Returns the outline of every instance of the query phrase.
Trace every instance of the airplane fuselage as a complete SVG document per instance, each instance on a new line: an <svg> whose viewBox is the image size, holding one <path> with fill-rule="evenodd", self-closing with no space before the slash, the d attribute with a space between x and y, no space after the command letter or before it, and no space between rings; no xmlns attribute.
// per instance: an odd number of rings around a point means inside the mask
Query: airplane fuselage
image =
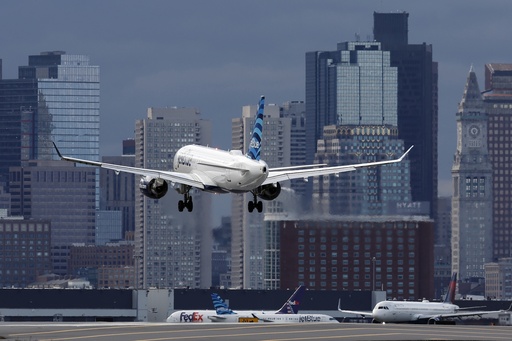
<svg viewBox="0 0 512 341"><path fill-rule="evenodd" d="M339 323L336 319L331 316L322 314L256 314L253 316L258 318L259 322L284 323Z"/></svg>
<svg viewBox="0 0 512 341"><path fill-rule="evenodd" d="M269 169L267 164L261 160L254 160L247 157L238 150L227 151L198 145L187 145L178 150L174 157L173 164L173 170L177 172L191 174L199 179L204 183L205 191L216 193L242 193L250 191L261 185L267 178Z"/></svg>
<svg viewBox="0 0 512 341"><path fill-rule="evenodd" d="M280 323L338 323L337 320L330 316L322 314L277 314L273 312L257 311L238 311L234 314L218 315L215 310L182 310L174 312L167 318L167 322L174 323L210 323L214 322L219 323L263 323L267 322Z"/></svg>
<svg viewBox="0 0 512 341"><path fill-rule="evenodd" d="M453 304L447 303L427 302L397 301L384 301L378 303L373 310L372 313L374 319L380 322L390 322L394 323L399 322L410 322L417 321L424 318L428 315L432 316L455 313L459 307Z"/></svg>

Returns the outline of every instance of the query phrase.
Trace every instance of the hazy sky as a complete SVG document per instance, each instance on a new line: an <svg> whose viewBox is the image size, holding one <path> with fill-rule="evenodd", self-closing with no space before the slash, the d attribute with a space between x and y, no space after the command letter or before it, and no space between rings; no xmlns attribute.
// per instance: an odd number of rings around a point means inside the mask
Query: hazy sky
<svg viewBox="0 0 512 341"><path fill-rule="evenodd" d="M213 121L213 144L223 148L230 148L231 118L240 117L242 105L257 104L259 96L265 93L268 103L280 104L290 100L305 100L305 53L309 51L333 51L338 42L356 40L356 34L361 40L372 39L373 12L409 12L409 43L433 44L434 60L439 62L439 164L440 194L449 195L451 187L451 169L456 140L455 115L471 65L475 67L481 91L484 84L484 63L499 62L512 63L512 0L437 0L425 1L403 0L339 0L335 1L273 0L256 1L192 0L175 1L93 0L1 1L0 12L0 57L3 61L3 79L17 78L17 66L28 64L28 56L45 51L62 50L68 53L89 55L93 65L99 65L101 74L101 155L117 155L121 153L121 139L133 136L134 120L146 117L147 107L181 106L198 108L204 118Z"/></svg>

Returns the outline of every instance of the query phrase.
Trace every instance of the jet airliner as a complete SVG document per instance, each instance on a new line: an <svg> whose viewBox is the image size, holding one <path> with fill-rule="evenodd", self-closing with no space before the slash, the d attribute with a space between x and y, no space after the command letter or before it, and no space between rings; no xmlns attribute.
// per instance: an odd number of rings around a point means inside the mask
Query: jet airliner
<svg viewBox="0 0 512 341"><path fill-rule="evenodd" d="M141 176L139 188L144 195L152 199L161 199L168 191L169 187L174 188L178 193L183 195L183 200L178 201L178 208L180 212L186 208L190 213L193 209L193 201L190 192L193 188L207 192L218 193L252 193L254 199L248 202L248 212L255 210L262 212L263 203L257 199L272 200L277 198L281 191L281 182L294 179L307 179L313 176L336 174L352 171L360 168L377 166L401 162L413 147L411 146L400 158L359 164L335 166L328 166L315 164L298 166L271 168L260 157L262 145L262 137L265 97L261 96L259 103L254 127L248 150L245 155L239 150L226 151L199 145L185 145L177 151L173 160L173 171L168 171L133 167L86 160L71 157L63 156L54 143L57 154L62 160L94 166L121 172L131 173Z"/></svg>
<svg viewBox="0 0 512 341"><path fill-rule="evenodd" d="M461 308L453 303L455 293L457 273L453 273L449 286L448 292L445 298L444 302L430 302L424 299L422 302L406 301L383 301L378 303L371 312L344 310L340 308L340 300L338 303L338 311L345 313L349 313L366 317L372 317L375 322L380 322L385 323L389 322L393 323L425 321L428 323L473 316L480 317L487 314L494 314L504 312L504 310L492 311L461 311L467 309L473 309L477 307L467 308ZM508 310L512 309L512 303L511 305Z"/></svg>
<svg viewBox="0 0 512 341"><path fill-rule="evenodd" d="M235 311L229 308L222 298L218 294L214 293L211 294L212 300L215 310L182 310L173 312L167 319L167 322L205 322L257 322L253 315L254 313L269 314L276 314L280 315L289 314L298 314L299 305L305 292L305 286L299 286L285 302L279 310L273 311L239 310Z"/></svg>

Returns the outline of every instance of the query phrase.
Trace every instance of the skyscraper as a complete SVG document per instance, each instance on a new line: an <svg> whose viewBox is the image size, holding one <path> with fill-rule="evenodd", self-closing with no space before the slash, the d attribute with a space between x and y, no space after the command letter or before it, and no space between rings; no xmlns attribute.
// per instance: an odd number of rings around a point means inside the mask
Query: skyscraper
<svg viewBox="0 0 512 341"><path fill-rule="evenodd" d="M397 118L399 138L404 140L406 146L415 145L408 157L410 161L411 194L413 202L429 202L431 218L436 218L437 205L438 159L437 153L438 111L437 83L438 79L437 62L433 61L432 45L424 43L420 44L408 44L408 13L404 12L394 13L380 13L374 12L374 39L382 44L382 49L390 52L390 61L392 66L397 68L398 76Z"/></svg>
<svg viewBox="0 0 512 341"><path fill-rule="evenodd" d="M348 116L351 111L352 118L363 124L367 124L363 119L359 120L358 115L362 117L365 109L378 107L382 109L390 106L388 94L380 93L378 88L365 88L369 95L375 89L372 102L359 106L354 102L350 108L348 102L343 103L344 93L353 95L354 87L361 87L365 83L351 83L346 81L355 68L349 68L347 63L352 63L361 50L379 49L383 51L389 51L389 70L396 69L397 90L396 107L398 138L403 140L406 147L415 146L409 155L412 202L428 202L431 217L435 216L437 193L437 64L432 61L432 46L426 44L408 45L408 13L388 14L374 13L374 34L375 42L353 42L354 48L350 49L350 43L339 43L336 51L316 51L306 53L306 162L313 163L317 147L317 141L322 138L324 126L341 124L340 115ZM381 60L369 59L363 62L368 66L366 74L360 73L370 82L372 69L368 65L382 63L382 56ZM349 59L343 60L342 50L350 50ZM392 73L382 79L387 82ZM347 96L346 100L350 101L351 96ZM342 83L346 84L342 91ZM371 120L376 117L368 116ZM381 124L388 123L384 120Z"/></svg>
<svg viewBox="0 0 512 341"><path fill-rule="evenodd" d="M89 57L84 55L69 55L62 51L51 51L29 56L29 66L19 66L19 75L17 80L2 80L0 94L1 98L0 107L2 115L10 113L13 125L18 125L20 145L13 145L15 152L20 154L19 160L51 159L54 153L51 141L55 141L64 154L99 161L99 101L100 97L99 66L89 65Z"/></svg>
<svg viewBox="0 0 512 341"><path fill-rule="evenodd" d="M251 213L247 212L247 203L251 198L246 194L236 195L232 203L232 236L231 281L233 287L260 289L269 287L264 283L264 274L265 262L269 259L265 252L265 241L269 236L269 231L264 221L264 215L278 213L286 213L291 214L302 209L301 196L304 191L304 180L283 183L279 197L273 201L264 201L264 214ZM270 167L279 167L304 164L305 133L304 102L300 101L290 101L284 103L280 106L273 104L266 105L264 110L263 141L261 156ZM248 150L249 142L247 136L251 136L251 132L254 126L255 115L257 108L256 104L242 107L242 117L232 119L232 148L244 151Z"/></svg>
<svg viewBox="0 0 512 341"><path fill-rule="evenodd" d="M253 199L246 194L238 194L233 197L232 204L232 258L231 279L233 287L259 289L263 289L263 273L264 241L263 214L249 213L247 209L248 201ZM261 157L271 167L286 166L290 164L290 128L291 118L281 118L279 106L272 104L266 104L264 110L263 134L264 138L261 151ZM253 129L257 109L257 105L247 105L242 108L242 117L232 119L232 149L247 151L249 145L251 133ZM279 209L282 204L279 198L273 201L264 201L264 213Z"/></svg>
<svg viewBox="0 0 512 341"><path fill-rule="evenodd" d="M169 192L162 198L157 200L146 197L138 191L135 200L136 219L135 224L135 251L138 286L172 288L176 287L209 288L211 284L211 254L212 248L211 195L200 192L191 193L194 197L194 203L200 210L197 216L178 211L178 201L183 197L176 192L170 183ZM211 122L201 119L200 113L194 108L148 108L147 118L136 121L135 146L135 167L168 170L172 169L174 156L178 149L189 144L207 145L211 143Z"/></svg>
<svg viewBox="0 0 512 341"><path fill-rule="evenodd" d="M485 277L484 264L492 261L492 204L493 200L492 181L492 168L487 146L488 116L484 109L483 101L475 73L471 67L466 83L463 96L458 108L457 117L457 147L452 168L452 175L454 188L452 202L452 271L458 272L459 278L464 279L472 277Z"/></svg>
<svg viewBox="0 0 512 341"><path fill-rule="evenodd" d="M67 258L71 242L94 243L95 219L95 211L98 207L98 169L81 168L59 162L48 162L53 159L58 159L51 141L55 141L63 152L86 159L99 161L99 107L100 93L99 66L89 65L89 57L84 55L68 55L62 51L52 51L29 56L27 66L18 67L18 79L0 80L0 122L2 126L0 133L0 181L5 184L9 181L11 197L15 197L12 206L14 211L27 217L51 220L52 228L52 255L53 269L56 273L65 275L67 270ZM12 167L12 178L8 177Z"/></svg>
<svg viewBox="0 0 512 341"><path fill-rule="evenodd" d="M512 162L512 64L491 63L485 65L485 89L483 96L485 110L488 114L488 146L493 172L493 235L494 239L493 252L494 261L504 258L512 257Z"/></svg>
<svg viewBox="0 0 512 341"><path fill-rule="evenodd" d="M128 231L133 232L135 229L135 191L135 175L128 173L117 173L114 171L102 168L100 171L100 210L113 211L120 211L122 216L122 238L125 238ZM123 155L117 156L106 156L102 157L102 161L108 163L130 166L134 167L135 161L134 139L123 140ZM125 148L128 144L129 148Z"/></svg>
<svg viewBox="0 0 512 341"><path fill-rule="evenodd" d="M95 244L95 215L96 209L95 205L96 187L96 168L90 167L75 167L72 163L53 160L29 161L24 167L11 167L10 181L9 185L11 193L13 214L33 219L41 219L51 221L51 242L53 273L60 275L68 275L67 265L70 246L75 243Z"/></svg>
<svg viewBox="0 0 512 341"><path fill-rule="evenodd" d="M390 52L381 50L379 42L346 42L338 44L339 62L331 67L336 68L336 125L323 126L323 139L318 140L315 162L333 165L379 161L393 156L398 157L404 150L404 142L400 140L397 125L397 68L390 65ZM370 168L353 173L313 178L313 205L315 213L334 214L389 214L388 209L392 203L410 202L409 168L408 161L395 165Z"/></svg>

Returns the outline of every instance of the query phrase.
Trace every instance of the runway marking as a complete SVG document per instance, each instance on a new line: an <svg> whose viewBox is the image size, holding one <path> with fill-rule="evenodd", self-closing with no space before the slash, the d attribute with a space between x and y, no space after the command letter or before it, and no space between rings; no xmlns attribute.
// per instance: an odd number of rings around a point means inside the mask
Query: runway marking
<svg viewBox="0 0 512 341"><path fill-rule="evenodd" d="M284 334L289 334L291 331L278 331L256 332L252 329L269 328L276 328L290 325L288 324L263 324L260 326L243 326L224 328L198 328L186 330L181 329L179 330L141 331L136 331L117 333L100 334L79 336L75 335L67 337L62 337L58 338L52 337L48 339L40 339L40 341L62 341L67 340L90 339L107 338L131 335L143 335L167 333L199 332L203 333L206 331L216 331L237 330L246 329L247 333L228 334L188 335L184 335L168 336L155 338L139 339L139 341L177 340L188 339L220 338L221 337L228 338L245 336L249 335ZM42 334L60 333L82 331L122 328L118 326L116 327L109 327L73 329L53 331L43 332L37 332L18 334L12 334L8 336L36 336ZM312 330L296 330L292 333L309 333L326 332L326 329L316 329ZM341 330L345 331L362 329L360 328L342 328L344 329L334 328L328 329L328 331L335 331L337 332ZM323 338L340 338L339 334ZM134 326L138 328L149 326ZM312 339L310 337L302 339ZM304 326L305 324L300 324Z"/></svg>
<svg viewBox="0 0 512 341"><path fill-rule="evenodd" d="M354 334L348 335L340 335L324 336L318 337L320 336L315 336L315 339L332 339L347 338L356 339L360 337L367 337L384 336L399 335L403 335L403 333L380 333L376 334L362 334L352 335ZM311 338L307 338L301 337L302 338L292 337L294 338L290 338L282 339L283 338L275 339L271 339L261 340L264 341L283 341L304 340L311 340Z"/></svg>

